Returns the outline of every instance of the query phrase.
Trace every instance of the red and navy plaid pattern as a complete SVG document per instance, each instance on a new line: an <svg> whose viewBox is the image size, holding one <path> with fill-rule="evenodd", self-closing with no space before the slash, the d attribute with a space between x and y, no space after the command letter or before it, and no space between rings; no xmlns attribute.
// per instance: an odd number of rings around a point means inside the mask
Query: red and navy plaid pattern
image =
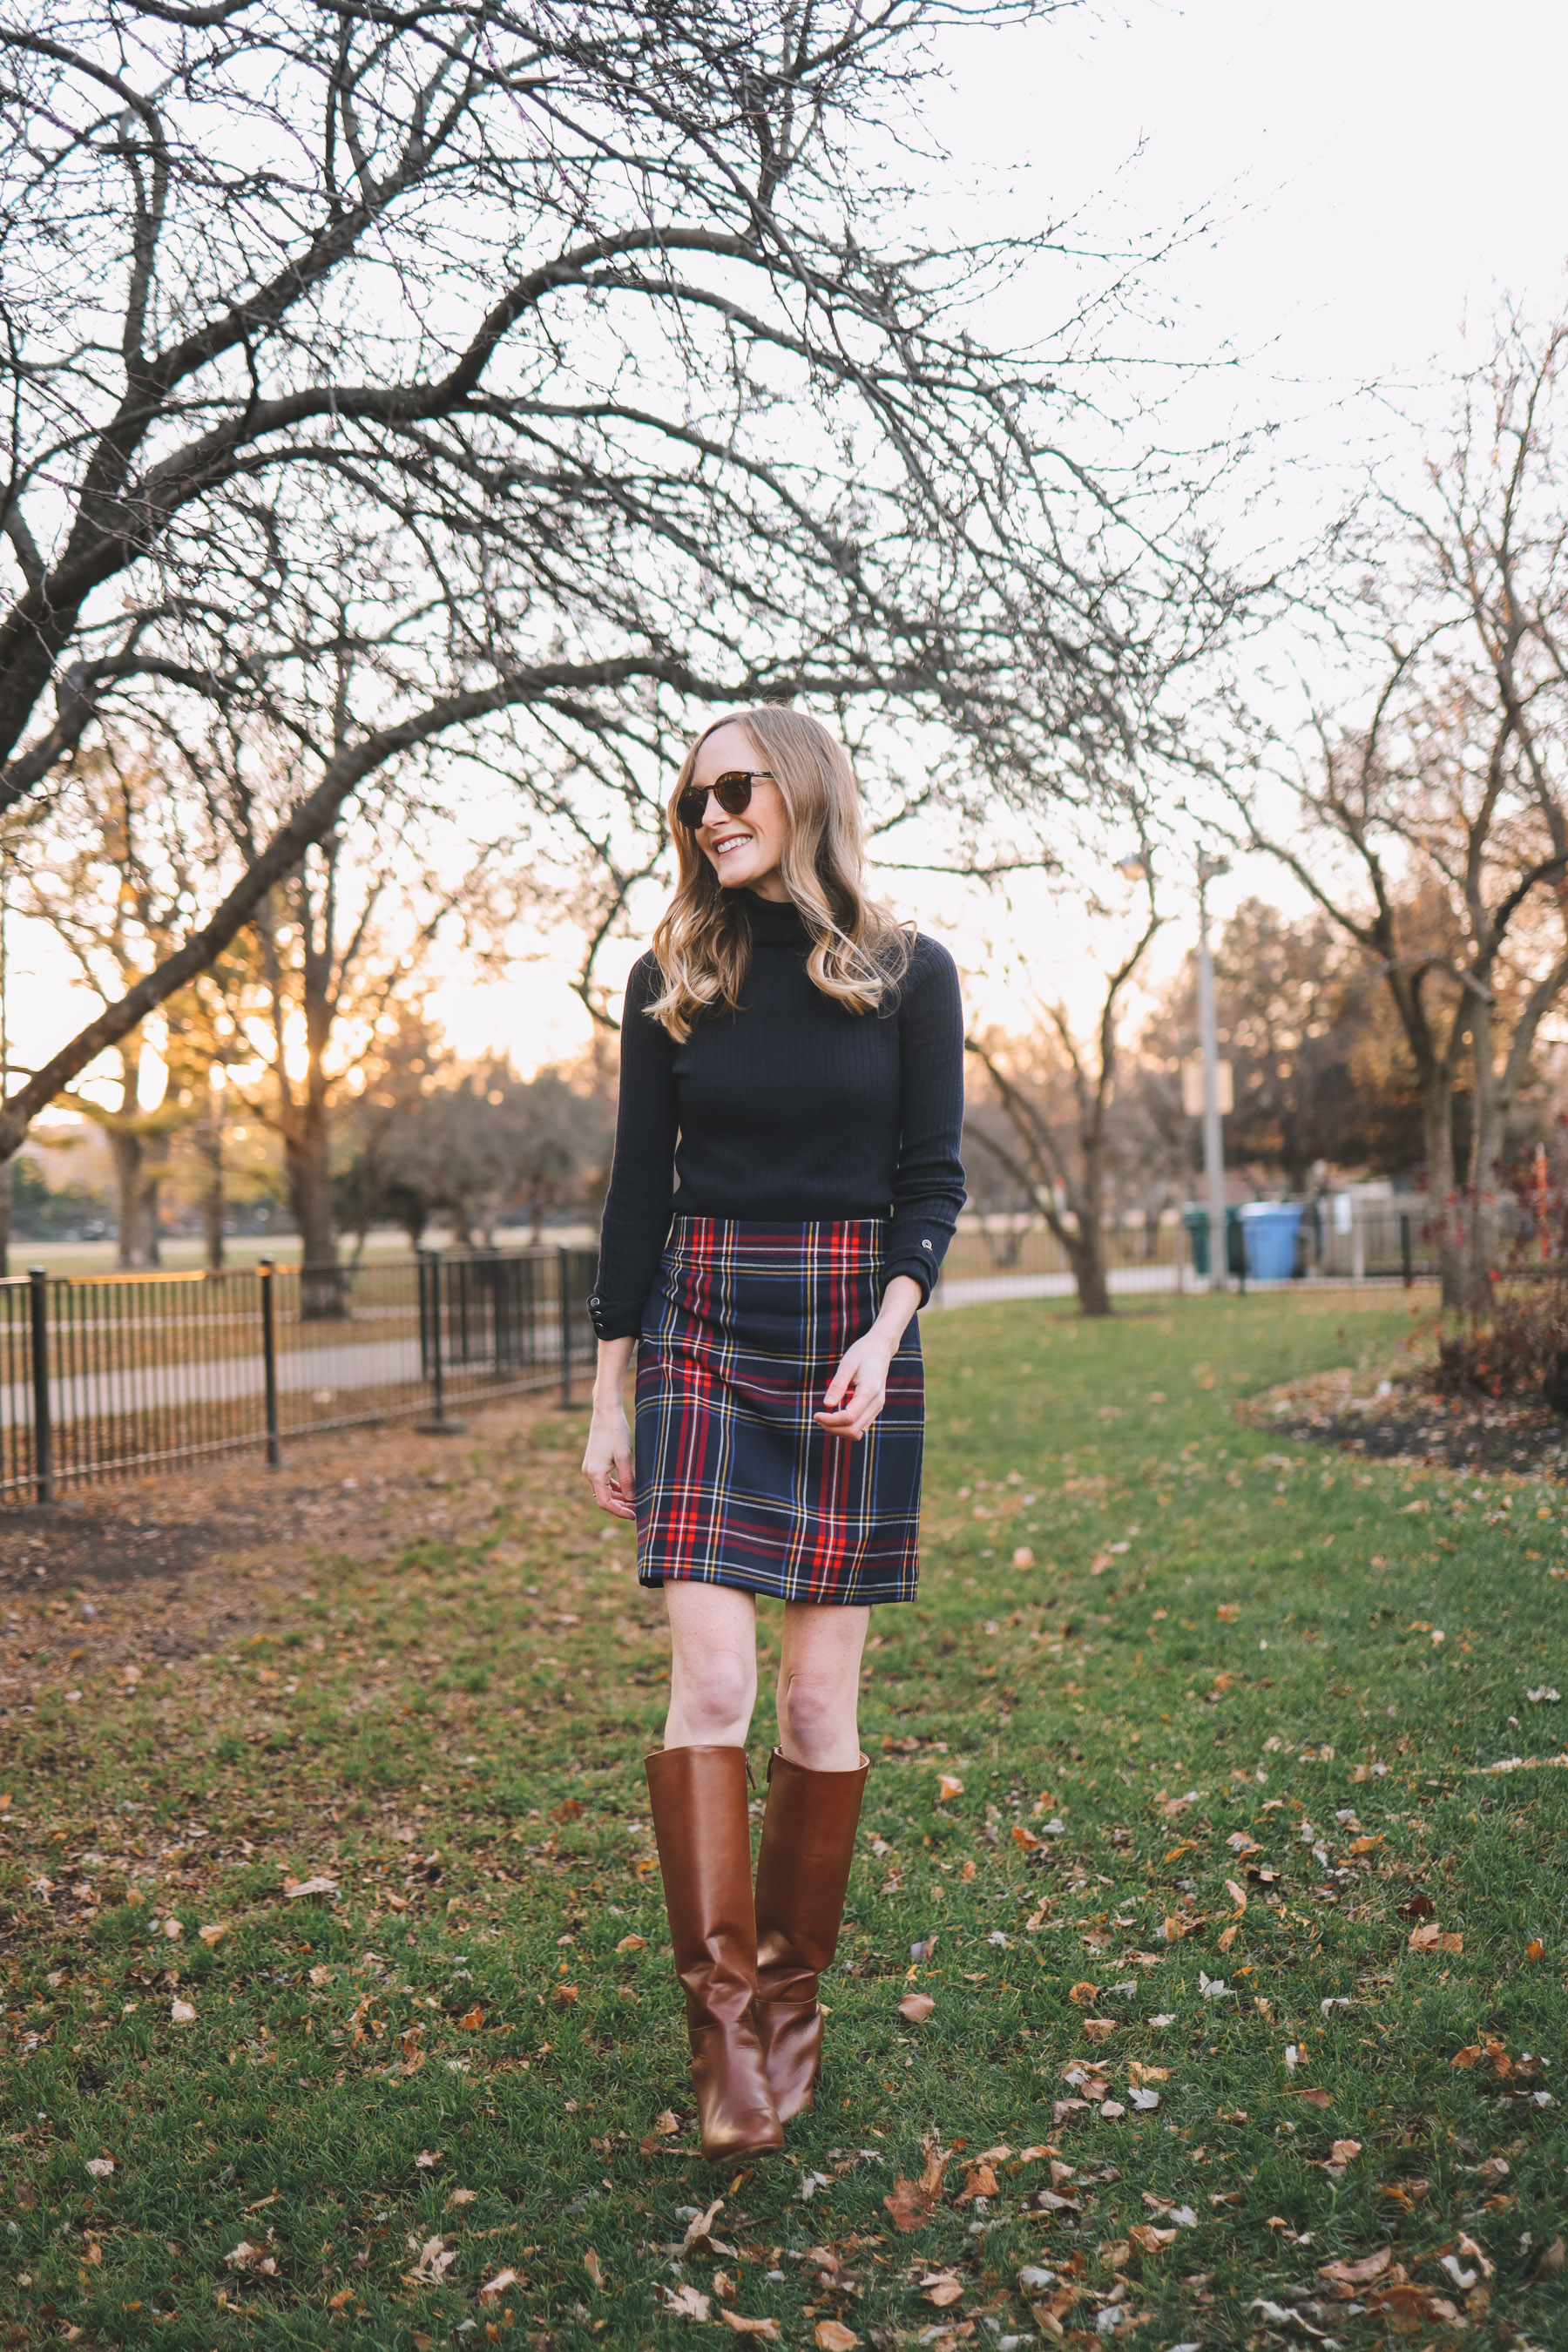
<svg viewBox="0 0 1568 2352"><path fill-rule="evenodd" d="M812 1420L844 1351L870 1327L879 1306L885 1222L874 1219L786 1224L677 1218L642 1322L637 1372L636 1494L639 1582L697 1580L795 1601L845 1604L910 1601L916 1595L923 1421L923 1367L914 1321L890 1366L885 1410L859 1442L826 1435Z"/></svg>

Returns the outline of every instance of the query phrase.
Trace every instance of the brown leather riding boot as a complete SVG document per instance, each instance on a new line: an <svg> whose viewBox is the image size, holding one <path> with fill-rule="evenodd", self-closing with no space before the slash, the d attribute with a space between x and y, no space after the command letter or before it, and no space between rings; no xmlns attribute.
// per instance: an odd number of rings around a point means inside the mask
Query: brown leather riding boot
<svg viewBox="0 0 1568 2352"><path fill-rule="evenodd" d="M816 1771L791 1762L775 1749L770 1758L767 1799L755 1884L758 1964L757 2018L770 2085L780 2118L785 2121L812 2105L820 2065L823 2025L817 1996L819 1973L828 1966L836 1950L868 1764L845 1771Z"/></svg>
<svg viewBox="0 0 1568 2352"><path fill-rule="evenodd" d="M768 2084L756 2023L756 1933L751 1874L751 1845L744 1750L736 1747L698 1746L660 1750L645 1759L657 1843L678 1976L685 1988L692 2077L698 2101L702 2156L714 2163L780 2148L784 2135Z"/></svg>

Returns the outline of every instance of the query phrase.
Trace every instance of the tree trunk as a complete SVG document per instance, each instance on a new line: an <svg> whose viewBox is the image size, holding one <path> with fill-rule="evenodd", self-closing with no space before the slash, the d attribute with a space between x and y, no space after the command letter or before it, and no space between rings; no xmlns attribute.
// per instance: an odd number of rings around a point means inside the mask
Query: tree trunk
<svg viewBox="0 0 1568 2352"><path fill-rule="evenodd" d="M218 1097L210 1089L207 1112L197 1137L197 1150L203 1166L204 1181L201 1205L205 1265L208 1272L220 1272L225 1265L224 1129Z"/></svg>
<svg viewBox="0 0 1568 2352"><path fill-rule="evenodd" d="M285 1166L289 1204L301 1244L301 1318L306 1320L340 1318L346 1311L344 1277L338 1263L330 1169L330 1129L324 1098L310 1089L302 1105L295 1106L284 1133Z"/></svg>
<svg viewBox="0 0 1568 2352"><path fill-rule="evenodd" d="M1080 1313L1085 1318L1108 1318L1113 1314L1106 1268L1103 1229L1099 1213L1087 1213L1080 1207L1077 1215L1077 1234L1067 1243L1073 1270Z"/></svg>
<svg viewBox="0 0 1568 2352"><path fill-rule="evenodd" d="M142 1270L151 1263L146 1254L145 1187L145 1140L140 1133L125 1129L111 1129L108 1135L115 1179L117 1229L116 1264L120 1271Z"/></svg>
<svg viewBox="0 0 1568 2352"><path fill-rule="evenodd" d="M1462 1309L1466 1302L1465 1243L1466 1221L1456 1186L1453 1126L1453 1094L1447 1072L1439 1068L1423 1074L1423 1103L1430 1222L1439 1268L1441 1307L1446 1309Z"/></svg>
<svg viewBox="0 0 1568 2352"><path fill-rule="evenodd" d="M7 1277L10 1272L9 1258L12 1184L14 1160L0 1160L0 1279Z"/></svg>
<svg viewBox="0 0 1568 2352"><path fill-rule="evenodd" d="M1493 1277L1500 1262L1501 1225L1499 1192L1502 1171L1504 1113L1494 1060L1491 1006L1479 1002L1469 1024L1474 1088L1468 1193L1469 1207L1463 1272L1465 1306L1473 1316L1489 1316L1493 1304Z"/></svg>

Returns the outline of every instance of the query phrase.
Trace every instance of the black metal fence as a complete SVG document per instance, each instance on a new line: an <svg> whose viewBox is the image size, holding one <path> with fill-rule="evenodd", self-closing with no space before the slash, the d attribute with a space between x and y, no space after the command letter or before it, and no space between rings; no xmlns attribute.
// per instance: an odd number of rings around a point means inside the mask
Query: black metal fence
<svg viewBox="0 0 1568 2352"><path fill-rule="evenodd" d="M592 1249L546 1247L502 1253L421 1253L416 1259L331 1265L273 1265L207 1274L54 1276L40 1269L0 1282L0 1501L48 1500L69 1486L182 1465L219 1453L256 1448L276 1465L286 1439L415 1415L433 1427L450 1427L465 1404L553 1388L567 1404L587 1375L595 1342L585 1307L596 1268Z"/></svg>

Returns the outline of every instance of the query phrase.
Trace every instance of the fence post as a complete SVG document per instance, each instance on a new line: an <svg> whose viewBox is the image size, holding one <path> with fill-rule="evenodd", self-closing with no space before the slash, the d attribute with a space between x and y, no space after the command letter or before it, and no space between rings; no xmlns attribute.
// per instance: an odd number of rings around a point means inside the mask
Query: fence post
<svg viewBox="0 0 1568 2352"><path fill-rule="evenodd" d="M560 1332L561 1407L569 1409L573 1404L571 1287L571 1251L565 1246L560 1246L557 1251Z"/></svg>
<svg viewBox="0 0 1568 2352"><path fill-rule="evenodd" d="M432 1409L429 1417L414 1424L420 1433L445 1435L462 1433L468 1425L463 1420L447 1416L445 1404L444 1358L441 1307L442 1260L438 1253L427 1250L418 1253L421 1334L429 1333L429 1370L432 1386ZM426 1278L430 1286L426 1305Z"/></svg>
<svg viewBox="0 0 1568 2352"><path fill-rule="evenodd" d="M275 1262L271 1256L262 1256L258 1268L259 1290L264 1370L265 1452L268 1467L279 1467L280 1456L278 1391L275 1308Z"/></svg>
<svg viewBox="0 0 1568 2352"><path fill-rule="evenodd" d="M47 1270L40 1266L28 1269L30 1339L33 1412L33 1461L36 1501L42 1506L54 1502L54 1484L51 1412L48 1376L47 1293Z"/></svg>
<svg viewBox="0 0 1568 2352"><path fill-rule="evenodd" d="M1402 1213L1400 1218L1401 1254L1402 1270L1404 1287L1412 1287L1414 1282L1411 1219L1409 1213Z"/></svg>

